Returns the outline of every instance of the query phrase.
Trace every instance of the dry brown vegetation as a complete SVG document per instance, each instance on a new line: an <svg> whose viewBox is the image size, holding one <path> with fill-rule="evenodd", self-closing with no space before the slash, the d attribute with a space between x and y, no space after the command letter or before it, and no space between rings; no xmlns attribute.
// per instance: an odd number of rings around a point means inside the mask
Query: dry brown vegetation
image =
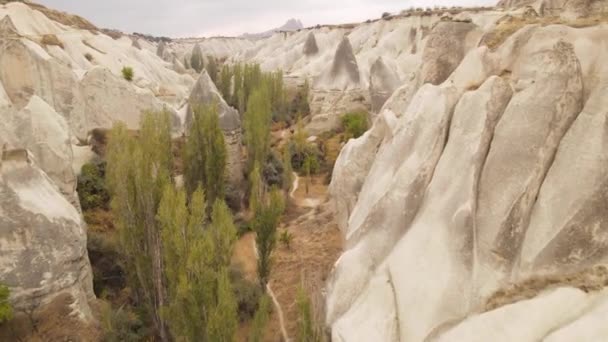
<svg viewBox="0 0 608 342"><path fill-rule="evenodd" d="M42 36L41 43L45 46L58 46L63 49L64 47L63 43L62 43L56 35L52 34L46 34Z"/></svg>
<svg viewBox="0 0 608 342"><path fill-rule="evenodd" d="M33 307L28 310L21 310L16 312L14 318L9 322L0 326L0 341L20 341L37 342L60 341L95 341L100 340L101 334L99 326L93 323L88 323L80 320L74 312L71 306L75 299L70 295L65 293L58 296L50 303L42 308ZM94 312L97 313L97 303L90 303Z"/></svg>
<svg viewBox="0 0 608 342"><path fill-rule="evenodd" d="M593 26L603 23L608 23L608 13L602 13L588 17L571 20L565 20L560 17L553 16L549 17L538 17L534 16L514 17L509 15L500 20L493 30L484 35L480 44L488 46L491 50L495 50L499 47L510 37L519 30L528 25L536 25L545 26L559 24L569 26L575 28L581 28Z"/></svg>
<svg viewBox="0 0 608 342"><path fill-rule="evenodd" d="M580 289L586 292L590 292L599 291L608 286L608 268L605 266L597 266L580 272L563 275L558 275L536 276L512 285L506 288L496 291L486 302L483 311L488 311L520 301L533 298L545 291L561 287L572 287Z"/></svg>
<svg viewBox="0 0 608 342"><path fill-rule="evenodd" d="M27 4L30 7L41 12L50 19L65 25L93 32L97 32L98 28L87 20L79 16L48 8L40 4L34 3L28 1Z"/></svg>

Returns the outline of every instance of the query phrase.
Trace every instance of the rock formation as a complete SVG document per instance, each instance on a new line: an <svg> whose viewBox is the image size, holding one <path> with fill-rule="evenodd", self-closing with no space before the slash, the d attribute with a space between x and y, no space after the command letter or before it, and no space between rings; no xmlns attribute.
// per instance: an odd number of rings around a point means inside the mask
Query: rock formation
<svg viewBox="0 0 608 342"><path fill-rule="evenodd" d="M360 75L358 65L350 41L346 35L339 44L335 53L329 76L333 77L333 81L339 83L345 81L355 83L359 83L360 79Z"/></svg>
<svg viewBox="0 0 608 342"><path fill-rule="evenodd" d="M319 50L314 33L310 32L304 44L303 51L304 55L309 56L317 54Z"/></svg>
<svg viewBox="0 0 608 342"><path fill-rule="evenodd" d="M508 341L559 340L587 326L586 336L599 336L604 330L589 323L601 315L601 307L608 299L606 286L608 254L604 236L608 230L608 212L598 206L607 201L605 176L608 160L603 156L606 110L599 94L605 92L606 73L593 70L605 70L596 61L607 53L592 54L578 43L582 37L595 41L608 33L603 26L579 30L558 26L543 28L530 26L513 35L494 53L483 47L472 49L466 42L475 28L461 27L460 47L452 45L459 39L430 44L433 32L425 49L439 52L443 43L455 55L447 56L448 49L434 56L443 63L427 61L420 76L423 86L406 82L387 102L368 133L346 145L336 163L330 189L336 205L338 222L346 238L345 252L338 261L328 287L327 320L334 341L372 340L383 341ZM569 310L558 310L558 302L568 303ZM511 284L521 284L510 291Z"/></svg>
<svg viewBox="0 0 608 342"><path fill-rule="evenodd" d="M394 92L399 87L401 83L397 75L385 65L381 57L379 57L370 68L370 76L369 87L371 99L371 108L373 112L379 112L383 105Z"/></svg>
<svg viewBox="0 0 608 342"><path fill-rule="evenodd" d="M92 276L86 249L86 234L80 213L65 198L58 190L51 179L38 167L26 150L4 150L0 167L0 243L3 247L0 256L0 279L12 289L11 302L16 310L32 310L43 307L59 296L67 293L74 301L71 314L88 321L93 320L88 301L94 298L92 286Z"/></svg>

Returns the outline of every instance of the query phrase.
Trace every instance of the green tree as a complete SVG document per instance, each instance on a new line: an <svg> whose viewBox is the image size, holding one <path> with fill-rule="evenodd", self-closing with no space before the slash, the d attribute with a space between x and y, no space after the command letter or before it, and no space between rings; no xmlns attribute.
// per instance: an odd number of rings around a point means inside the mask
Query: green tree
<svg viewBox="0 0 608 342"><path fill-rule="evenodd" d="M288 147L284 147L282 158L283 166L283 189L287 195L291 189L293 180L293 176L292 157Z"/></svg>
<svg viewBox="0 0 608 342"><path fill-rule="evenodd" d="M193 119L187 136L183 154L184 168L184 184L188 194L191 195L199 186L203 186L206 192L210 205L214 203L216 199L223 199L225 195L225 177L227 161L227 154L224 136L219 124L219 119L216 105L208 106L199 105L194 107L193 112Z"/></svg>
<svg viewBox="0 0 608 342"><path fill-rule="evenodd" d="M263 197L264 193L264 189L261 177L261 172L259 164L255 162L253 170L250 172L249 179L250 185L249 208L253 213L256 213L261 204Z"/></svg>
<svg viewBox="0 0 608 342"><path fill-rule="evenodd" d="M13 312L12 307L9 301L10 291L8 287L4 285L0 284L0 324L10 320L13 316Z"/></svg>
<svg viewBox="0 0 608 342"><path fill-rule="evenodd" d="M256 161L260 166L265 164L270 150L270 129L272 117L271 109L271 105L267 88L262 88L254 91L248 102L247 110L244 116L245 141L248 149L249 169L251 171Z"/></svg>
<svg viewBox="0 0 608 342"><path fill-rule="evenodd" d="M209 315L209 321L206 328L208 341L227 342L233 342L238 324L237 305L227 271L225 268L219 272L217 280L217 303L215 307L211 308Z"/></svg>
<svg viewBox="0 0 608 342"><path fill-rule="evenodd" d="M256 212L256 216L252 226L256 234L256 244L258 252L258 276L260 282L263 288L268 282L272 264L271 254L275 247L277 239L277 229L281 216L285 209L285 201L281 190L275 188L270 193L264 204L259 206Z"/></svg>
<svg viewBox="0 0 608 342"><path fill-rule="evenodd" d="M196 44L192 50L192 54L190 60L190 65L197 73L201 73L204 67L204 61L200 45Z"/></svg>
<svg viewBox="0 0 608 342"><path fill-rule="evenodd" d="M212 56L207 56L208 61L206 67L205 67L212 81L216 84L217 84L218 72L218 67L216 59Z"/></svg>
<svg viewBox="0 0 608 342"><path fill-rule="evenodd" d="M297 338L296 340L299 342L316 342L321 341L317 332L315 328L315 324L313 319L312 308L311 302L305 291L302 287L299 287L296 300L297 307L298 311Z"/></svg>
<svg viewBox="0 0 608 342"><path fill-rule="evenodd" d="M221 70L220 75L218 87L220 92L222 96L227 102L231 100L232 96L231 91L231 84L233 76L233 71L228 65L224 65Z"/></svg>
<svg viewBox="0 0 608 342"><path fill-rule="evenodd" d="M249 339L250 342L263 342L265 329L269 320L269 316L271 307L271 298L267 295L261 296L259 301L258 308L253 319L253 322Z"/></svg>
<svg viewBox="0 0 608 342"><path fill-rule="evenodd" d="M304 162L304 168L307 178L306 187L306 191L307 195L309 192L309 188L310 184L312 181L312 175L317 173L319 169L319 165L318 158L313 154L306 154L306 156Z"/></svg>
<svg viewBox="0 0 608 342"><path fill-rule="evenodd" d="M165 304L165 287L163 275L160 230L157 223L156 215L165 185L170 183L170 171L172 167L171 138L171 124L169 112L156 113L147 112L142 115L139 138L132 137L123 123L117 123L111 131L107 153L107 183L112 197L111 206L116 222L121 248L124 255L129 281L145 309L149 312L162 341L168 339L165 322L159 311Z"/></svg>

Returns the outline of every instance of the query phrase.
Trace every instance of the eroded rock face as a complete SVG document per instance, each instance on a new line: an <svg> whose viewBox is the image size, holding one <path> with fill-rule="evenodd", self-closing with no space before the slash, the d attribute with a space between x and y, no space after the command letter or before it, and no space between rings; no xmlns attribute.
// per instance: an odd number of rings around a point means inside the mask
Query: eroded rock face
<svg viewBox="0 0 608 342"><path fill-rule="evenodd" d="M431 72L425 75L441 75L439 86L409 82L399 88L385 104L369 133L347 144L337 161L330 189L336 205L338 222L346 237L345 252L337 262L328 286L327 319L334 341L372 340L383 341L512 341L535 341L550 335L557 340L587 326L602 312L602 304L608 296L605 292L586 294L577 290L520 294L513 305L486 307L487 301L508 285L530 279L538 286L569 286L569 274L608 263L606 239L608 228L607 194L606 124L606 73L597 73L596 58L606 53L592 54L580 41L598 39L600 27L580 30L556 26L547 28L529 27L511 38L494 53L483 46L467 52L468 42L461 45L466 56L453 59L458 66L447 74ZM572 302L573 310L553 312L559 300ZM606 282L583 284L575 287L600 291ZM588 336L599 336L603 329L591 328Z"/></svg>
<svg viewBox="0 0 608 342"><path fill-rule="evenodd" d="M240 116L237 110L229 106L224 100L206 71L207 70L203 70L190 95L186 118L186 127L190 126L193 114L191 106L196 105L215 105L218 111L220 127L224 133L228 154L227 161L228 177L231 188L238 189L241 185L243 178L243 171L241 147L242 143L242 133Z"/></svg>
<svg viewBox="0 0 608 342"><path fill-rule="evenodd" d="M86 249L86 234L80 214L57 189L51 179L35 165L26 150L6 150L3 154L0 170L0 244L2 252L0 256L0 279L11 288L11 302L16 310L20 310L43 307L62 294L69 294L75 301L72 306L73 314L82 319L93 320L87 301L94 298L92 286L92 275Z"/></svg>
<svg viewBox="0 0 608 342"><path fill-rule="evenodd" d="M397 75L385 65L381 57L379 57L370 68L370 91L372 111L377 112L381 109L385 102L400 85L401 83Z"/></svg>
<svg viewBox="0 0 608 342"><path fill-rule="evenodd" d="M137 91L125 80L113 74L108 69L97 67L87 72L80 83L82 92L86 103L86 125L89 131L95 128L111 128L114 123L118 121L122 121L131 129L138 129L141 115L143 111L158 111L167 110L173 113L175 130L180 126L176 114L159 100L149 91Z"/></svg>
<svg viewBox="0 0 608 342"><path fill-rule="evenodd" d="M308 56L317 54L319 52L319 48L317 44L315 36L313 32L310 32L308 36L304 45L303 50L304 55Z"/></svg>
<svg viewBox="0 0 608 342"><path fill-rule="evenodd" d="M420 84L429 83L437 85L445 81L448 77L458 66L464 57L467 51L467 37L471 31L477 27L471 23L446 21L437 23L431 32L425 46L422 58L424 62L422 68L420 78Z"/></svg>
<svg viewBox="0 0 608 342"><path fill-rule="evenodd" d="M358 65L350 41L346 35L337 47L330 73L334 79L344 79L356 84L360 82L360 77Z"/></svg>

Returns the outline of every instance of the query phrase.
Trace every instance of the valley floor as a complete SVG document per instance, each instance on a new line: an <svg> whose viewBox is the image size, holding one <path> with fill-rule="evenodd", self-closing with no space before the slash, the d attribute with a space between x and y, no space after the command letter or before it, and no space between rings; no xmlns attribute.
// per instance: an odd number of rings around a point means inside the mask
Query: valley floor
<svg viewBox="0 0 608 342"><path fill-rule="evenodd" d="M297 177L294 183L294 189L291 193L289 205L279 230L279 235L286 229L293 237L289 247L279 241L277 247L273 253L273 267L269 284L282 312L284 322L282 327L277 308L273 309L266 335L266 341L283 341L283 328L289 340L294 340L296 335L298 316L296 301L298 289L302 284L312 299L315 318L319 321L323 321L324 293L326 280L342 249L342 237L338 227L334 220L334 214L327 200L327 186L324 181L326 175L318 175L309 180ZM240 263L246 278L250 280L257 280L256 269L255 236L251 233L243 236L236 245L234 261ZM238 337L238 341L247 341L248 324L242 327ZM308 194L306 190L308 184Z"/></svg>

